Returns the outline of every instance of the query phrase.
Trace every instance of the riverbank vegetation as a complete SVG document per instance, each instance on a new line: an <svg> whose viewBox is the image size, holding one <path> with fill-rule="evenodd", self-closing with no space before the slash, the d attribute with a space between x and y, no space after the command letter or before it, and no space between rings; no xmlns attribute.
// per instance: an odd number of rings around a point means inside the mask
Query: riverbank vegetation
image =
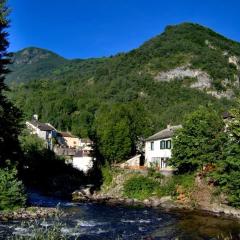
<svg viewBox="0 0 240 240"><path fill-rule="evenodd" d="M209 184L213 184L217 188L226 196L228 204L229 204L235 207L240 207L240 155L240 129L239 125L240 119L239 104L237 107L232 109L227 119L223 120L212 107L207 108L201 107L196 111L191 114L187 115L183 124L183 128L177 132L173 142L174 146L173 151L173 156L170 161L171 165L177 168L179 175L186 173L200 173L203 177L207 177Z"/></svg>
<svg viewBox="0 0 240 240"><path fill-rule="evenodd" d="M151 197L155 197L162 198L160 197L170 196L176 200L179 192L180 187L182 192L190 194L190 192L194 191L194 179L195 179L194 175L187 175L189 174L179 176L175 175L171 177L166 177L162 175L160 179L158 172L157 177L147 175L145 176L137 174L129 179L124 183L124 196L129 198L133 198L141 200L147 199Z"/></svg>
<svg viewBox="0 0 240 240"><path fill-rule="evenodd" d="M239 169L240 163L240 149L239 145L240 139L240 112L238 107L231 109L229 117L223 120L222 116L210 106L205 107L201 106L194 112L186 116L183 122L183 127L177 131L173 141L173 157L169 160L169 164L175 168L176 170L172 177L166 177L152 168L150 168L146 171L139 172L128 170L115 170L109 166L103 168L103 186L111 192L117 192L111 190L122 184L122 188L118 187L121 196L129 198L142 200L154 197L160 198L166 196L171 196L174 200L193 205L204 204L208 208L213 201L217 204L224 203L238 208L240 205L240 181ZM199 191L203 191L200 197ZM204 196L207 200L203 200Z"/></svg>

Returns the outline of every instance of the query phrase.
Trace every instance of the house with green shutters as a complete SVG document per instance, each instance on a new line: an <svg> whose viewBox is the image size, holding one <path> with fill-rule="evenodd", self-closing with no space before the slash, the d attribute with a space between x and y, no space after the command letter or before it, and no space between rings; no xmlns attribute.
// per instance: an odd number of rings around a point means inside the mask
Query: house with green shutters
<svg viewBox="0 0 240 240"><path fill-rule="evenodd" d="M149 137L145 140L145 165L148 167L154 166L155 167L161 171L171 171L173 170L171 166L169 166L168 161L171 158L172 154L172 150L173 146L172 142L172 138L176 130L183 127L180 125L174 126L168 125L166 129L164 129L157 133Z"/></svg>

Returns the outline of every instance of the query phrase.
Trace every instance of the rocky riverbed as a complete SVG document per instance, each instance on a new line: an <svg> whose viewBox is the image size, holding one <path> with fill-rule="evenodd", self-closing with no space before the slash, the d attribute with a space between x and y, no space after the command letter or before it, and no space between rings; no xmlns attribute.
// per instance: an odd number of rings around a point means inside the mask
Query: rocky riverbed
<svg viewBox="0 0 240 240"><path fill-rule="evenodd" d="M115 196L100 192L93 192L89 186L76 191L72 195L73 201L78 202L86 202L101 203L111 205L117 205L130 206L134 207L139 206L157 208L161 208L168 211L170 210L175 211L173 210L190 211L202 211L202 212L217 216L226 217L232 218L240 220L240 210L229 206L228 205L216 203L200 204L193 205L189 204L183 204L182 202L172 198L171 196L165 196L160 198L156 197L151 197L147 199L141 200L135 199L131 199L119 196L115 197Z"/></svg>
<svg viewBox="0 0 240 240"><path fill-rule="evenodd" d="M19 220L31 220L41 218L46 218L55 216L61 214L61 212L58 208L44 207L30 207L26 208L21 208L16 210L10 211L1 211L0 214L0 221Z"/></svg>

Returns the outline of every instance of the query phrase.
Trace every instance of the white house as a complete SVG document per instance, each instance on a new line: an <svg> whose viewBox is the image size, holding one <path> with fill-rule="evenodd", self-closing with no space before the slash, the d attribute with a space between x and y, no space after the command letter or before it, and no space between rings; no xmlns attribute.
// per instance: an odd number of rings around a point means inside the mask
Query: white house
<svg viewBox="0 0 240 240"><path fill-rule="evenodd" d="M51 149L52 147L52 140L55 136L56 137L57 132L56 130L51 124L47 123L42 123L38 121L37 115L34 115L34 117L31 121L27 121L26 124L27 128L30 130L31 134L36 134L37 136L45 141L47 145L47 147Z"/></svg>
<svg viewBox="0 0 240 240"><path fill-rule="evenodd" d="M93 167L94 159L91 155L91 152L87 151L79 150L75 155L73 158L72 164L74 168L75 168L86 173Z"/></svg>
<svg viewBox="0 0 240 240"><path fill-rule="evenodd" d="M176 130L182 127L181 125L176 126L172 126L168 125L166 129L162 130L146 139L145 144L145 165L148 167L153 166L157 167L160 171L171 171L173 170L171 166L169 166L168 161L169 157L170 159L172 155L172 138Z"/></svg>

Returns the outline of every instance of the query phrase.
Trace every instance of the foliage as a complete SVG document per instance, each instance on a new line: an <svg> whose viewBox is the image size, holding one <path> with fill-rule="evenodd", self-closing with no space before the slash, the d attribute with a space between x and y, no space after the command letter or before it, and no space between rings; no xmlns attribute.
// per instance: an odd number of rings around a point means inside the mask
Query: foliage
<svg viewBox="0 0 240 240"><path fill-rule="evenodd" d="M159 183L158 182L150 178L142 176L133 176L133 177L127 180L124 184L124 195L127 197L134 199L134 198L137 199L143 200L155 194L154 193L157 189L159 185Z"/></svg>
<svg viewBox="0 0 240 240"><path fill-rule="evenodd" d="M174 156L169 160L170 165L176 167L180 173L191 172L201 168L208 163L215 163L222 158L224 147L226 140L226 135L223 131L224 127L223 121L216 111L211 108L201 107L199 109L192 113L188 115L183 123L183 128L178 131L173 139L173 143L174 147L172 152Z"/></svg>
<svg viewBox="0 0 240 240"><path fill-rule="evenodd" d="M113 171L111 167L109 166L111 165L106 164L105 165L101 167L101 171L103 180L103 186L106 187L110 186L112 182L113 178L113 174L112 170Z"/></svg>
<svg viewBox="0 0 240 240"><path fill-rule="evenodd" d="M118 162L124 160L129 156L136 154L136 147L139 139L143 138L149 130L148 126L149 126L144 109L137 103L132 103L130 104L115 104L111 106L111 107L107 105L99 109L96 114L95 123L96 140L98 144L97 146L100 153L108 162Z"/></svg>
<svg viewBox="0 0 240 240"><path fill-rule="evenodd" d="M187 64L205 71L212 77L213 83L221 89L223 79L228 79L228 88L232 87L234 76L237 72L236 68L228 63L228 57L233 55L240 56L240 45L223 37L204 27L194 24L185 23L175 26L167 27L165 32L145 43L139 48L132 51L107 58L80 60L61 60L58 64L59 58L52 57L52 53L31 49L29 53L36 61L32 64L18 65L19 69L13 66L20 79L25 79L28 83L22 83L13 87L13 92L9 94L18 107L22 109L26 119L31 118L33 114L38 113L41 120L52 123L57 129L68 130L81 137L91 137L95 141L97 150L101 157L110 162L121 161L133 155L137 152L136 144L139 140L159 130L169 124L178 124L183 120L185 115L197 109L200 104L206 105L210 102L217 111L224 111L233 103L225 99L219 100L201 91L189 87L191 79L185 79L168 82L155 81L154 77L160 72ZM45 58L37 58L45 54L49 56L48 60L57 63L52 69L41 65ZM212 49L205 43L207 39L217 49ZM17 62L21 61L22 51L17 56ZM9 81L14 81L13 75L9 74ZM221 54L225 51L229 52L228 55Z"/></svg>
<svg viewBox="0 0 240 240"><path fill-rule="evenodd" d="M240 207L240 144L239 146L240 140L240 129L239 125L240 119L240 111L238 107L231 110L231 117L228 121L228 126L227 131L229 136L228 141L222 160L218 162L216 171L212 173L217 185L219 185L225 194L227 194L229 203L233 206Z"/></svg>
<svg viewBox="0 0 240 240"><path fill-rule="evenodd" d="M35 135L30 134L28 130L26 128L21 134L19 137L19 139L22 151L26 154L27 153L31 152L35 152L43 150L45 148L45 144L44 141Z"/></svg>
<svg viewBox="0 0 240 240"><path fill-rule="evenodd" d="M153 196L163 197L164 196L171 196L173 197L177 195L177 188L180 186L187 193L191 192L194 188L194 184L195 176L192 174L174 175L171 177L165 177L161 175L161 181L158 180L160 175L155 172L153 175L149 176L136 175L127 180L124 184L124 194L126 197L139 199L141 200L146 199Z"/></svg>
<svg viewBox="0 0 240 240"><path fill-rule="evenodd" d="M16 169L9 169L5 168L7 169L0 169L0 210L14 209L15 208L24 206L26 201L26 197L24 193L24 187L21 181L17 180L17 173Z"/></svg>
<svg viewBox="0 0 240 240"><path fill-rule="evenodd" d="M157 170L156 169L155 167L149 167L147 172L147 176L151 178L153 178L157 180L159 180L164 179L164 175Z"/></svg>
<svg viewBox="0 0 240 240"><path fill-rule="evenodd" d="M19 172L26 186L31 187L37 188L41 190L46 193L54 193L59 192L64 196L68 196L72 192L77 189L81 184L88 183L88 177L85 177L83 173L74 168L70 165L65 164L65 160L57 156L51 151L45 148L43 142L35 136L28 133L26 130L20 137L21 144L23 155L22 167Z"/></svg>
<svg viewBox="0 0 240 240"><path fill-rule="evenodd" d="M183 174L181 175L174 175L171 177L165 178L165 179L160 186L157 191L157 195L161 197L162 196L173 196L173 197L177 195L177 189L179 186L185 191L183 192L190 193L192 190L193 192L194 187L195 175L193 174Z"/></svg>
<svg viewBox="0 0 240 240"><path fill-rule="evenodd" d="M8 34L6 30L9 24L9 22L7 18L9 10L6 6L6 1L4 0L0 4L0 40L1 38L0 45L0 127L0 137L1 135L0 144L0 166L3 166L5 164L6 160L17 161L19 160L19 153L20 151L18 139L18 135L20 132L20 122L21 114L19 110L6 98L5 94L8 89L4 82L6 74L10 71L7 68L10 63L9 53L8 55L7 49L9 45L8 40Z"/></svg>

